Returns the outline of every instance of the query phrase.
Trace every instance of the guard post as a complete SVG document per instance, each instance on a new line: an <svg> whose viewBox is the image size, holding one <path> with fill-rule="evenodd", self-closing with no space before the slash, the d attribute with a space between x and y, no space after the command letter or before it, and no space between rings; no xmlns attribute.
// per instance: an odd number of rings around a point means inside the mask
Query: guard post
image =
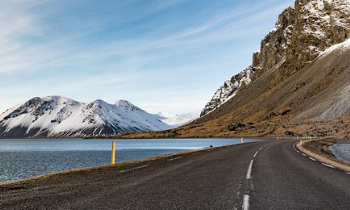
<svg viewBox="0 0 350 210"><path fill-rule="evenodd" d="M111 164L114 165L115 165L115 144L116 146L115 141L112 142L111 158Z"/></svg>

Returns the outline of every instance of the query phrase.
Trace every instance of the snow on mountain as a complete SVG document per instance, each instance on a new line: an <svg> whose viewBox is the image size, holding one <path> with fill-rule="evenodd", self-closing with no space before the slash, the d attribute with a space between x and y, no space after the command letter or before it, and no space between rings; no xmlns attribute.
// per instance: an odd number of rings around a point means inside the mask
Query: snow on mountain
<svg viewBox="0 0 350 210"><path fill-rule="evenodd" d="M225 81L224 85L219 88L215 93L211 100L206 104L205 108L201 111L201 116L203 116L215 110L215 109L223 104L235 96L242 85L249 85L251 81L251 74L255 71L253 67L248 67L248 68L235 75L229 80Z"/></svg>
<svg viewBox="0 0 350 210"><path fill-rule="evenodd" d="M319 57L324 57L328 55L329 54L336 52L340 54L350 49L350 39L347 39L347 40L339 44L334 45L327 49L319 55L321 56Z"/></svg>
<svg viewBox="0 0 350 210"><path fill-rule="evenodd" d="M173 118L177 116L177 115L169 113L162 112L158 112L160 113L155 114L161 117L163 119Z"/></svg>
<svg viewBox="0 0 350 210"><path fill-rule="evenodd" d="M160 120L173 128L181 126L193 121L198 118L199 118L200 114L199 111L194 112L188 113L177 115L166 113L157 113L156 115L160 117Z"/></svg>
<svg viewBox="0 0 350 210"><path fill-rule="evenodd" d="M97 100L88 104L81 103L64 97L56 96L49 96L44 98L33 98L26 102L16 106L6 111L0 115L0 137L9 137L13 138L20 137L52 137L69 136L71 137L109 135L113 135L130 132L153 131L164 130L171 127L160 121L158 117L143 110L124 100L118 101L115 105L109 104L101 100Z"/></svg>

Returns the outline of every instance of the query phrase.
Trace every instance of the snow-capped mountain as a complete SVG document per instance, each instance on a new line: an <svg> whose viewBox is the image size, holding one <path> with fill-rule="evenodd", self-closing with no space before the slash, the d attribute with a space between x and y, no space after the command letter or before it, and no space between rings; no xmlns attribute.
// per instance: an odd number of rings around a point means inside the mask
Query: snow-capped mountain
<svg viewBox="0 0 350 210"><path fill-rule="evenodd" d="M223 85L217 90L211 100L207 103L205 107L202 111L200 115L203 116L215 110L215 109L234 97L242 85L246 85L245 86L249 85L251 81L251 77L252 73L254 73L255 69L251 66L246 69L235 75L229 80L225 81Z"/></svg>
<svg viewBox="0 0 350 210"><path fill-rule="evenodd" d="M155 114L160 117L160 120L173 128L181 126L193 121L198 118L199 118L200 114L199 111L195 111L197 112L186 113L186 114L177 115L166 113L161 113Z"/></svg>
<svg viewBox="0 0 350 210"><path fill-rule="evenodd" d="M156 131L171 128L168 125L160 121L158 117L143 110L127 101L122 100L113 105L105 102L101 100L97 100L88 104L75 101L71 99L59 96L50 96L43 98L33 98L26 102L18 105L6 111L0 115L0 137L5 138L40 137L58 137L67 136L72 137L95 136L113 135L130 132L151 131Z"/></svg>

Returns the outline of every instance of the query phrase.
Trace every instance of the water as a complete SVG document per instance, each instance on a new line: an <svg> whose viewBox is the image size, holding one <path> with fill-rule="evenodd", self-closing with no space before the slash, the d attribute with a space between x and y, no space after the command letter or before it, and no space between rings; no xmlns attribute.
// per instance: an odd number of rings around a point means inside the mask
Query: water
<svg viewBox="0 0 350 210"><path fill-rule="evenodd" d="M112 140L94 140L72 139L46 139L10 140L4 139L0 141L0 182L13 181L49 173L67 170L75 168L87 167L110 164L110 153ZM121 162L144 159L151 156L174 153L187 150L194 150L203 148L211 145L218 146L240 143L240 139L144 139L142 140L116 140L116 158L117 162ZM246 142L257 141L252 139Z"/></svg>
<svg viewBox="0 0 350 210"><path fill-rule="evenodd" d="M350 144L334 144L333 146L329 147L329 148L337 159L348 162L350 162Z"/></svg>

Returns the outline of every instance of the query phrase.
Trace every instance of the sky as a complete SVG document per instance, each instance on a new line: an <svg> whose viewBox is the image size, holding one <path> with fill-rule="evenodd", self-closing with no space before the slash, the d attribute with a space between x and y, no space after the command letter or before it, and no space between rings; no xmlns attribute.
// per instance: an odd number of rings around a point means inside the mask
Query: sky
<svg viewBox="0 0 350 210"><path fill-rule="evenodd" d="M60 95L82 102L89 103L99 98L111 104L123 98L151 113L164 112L177 114L200 111L211 98L216 90L228 79L251 64L253 52L259 50L261 40L274 26L279 14L287 7L293 4L294 0L222 0L218 1L212 0L0 0L0 113L13 106L36 96L43 97L53 95Z"/></svg>

